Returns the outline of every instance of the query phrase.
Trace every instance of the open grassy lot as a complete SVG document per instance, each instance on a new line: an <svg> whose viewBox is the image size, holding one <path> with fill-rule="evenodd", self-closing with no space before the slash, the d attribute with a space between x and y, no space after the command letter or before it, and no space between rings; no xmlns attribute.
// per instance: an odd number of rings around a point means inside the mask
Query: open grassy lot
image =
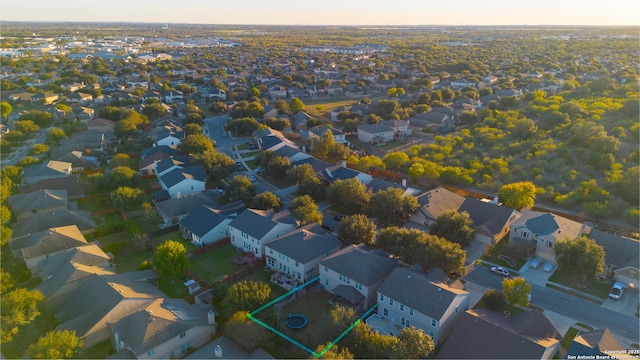
<svg viewBox="0 0 640 360"><path fill-rule="evenodd" d="M240 254L233 246L229 244L211 250L203 254L198 256L190 261L190 271L194 274L207 281L214 282L222 277L230 275L238 271L243 268L234 263L234 258Z"/></svg>
<svg viewBox="0 0 640 360"><path fill-rule="evenodd" d="M122 255L115 256L114 262L116 266L116 272L121 273L132 271L136 271L138 267L143 261L147 260L151 260L153 253L151 250L145 250Z"/></svg>
<svg viewBox="0 0 640 360"><path fill-rule="evenodd" d="M358 101L354 99L349 100L329 101L326 100L314 101L309 101L305 102L306 106L304 111L313 117L327 121L330 121L330 115L331 111L344 106L354 105Z"/></svg>
<svg viewBox="0 0 640 360"><path fill-rule="evenodd" d="M151 244L157 247L165 241L168 240L172 240L177 241L183 244L187 250L187 252L191 252L197 248L189 241L183 238L181 232L176 228L175 230L168 232L164 232L160 234L154 236L149 240Z"/></svg>

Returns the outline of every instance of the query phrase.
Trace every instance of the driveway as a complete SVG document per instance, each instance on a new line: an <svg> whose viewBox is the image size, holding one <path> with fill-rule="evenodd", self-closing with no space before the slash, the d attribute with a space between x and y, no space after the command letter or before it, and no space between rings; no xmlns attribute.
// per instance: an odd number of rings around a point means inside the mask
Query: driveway
<svg viewBox="0 0 640 360"><path fill-rule="evenodd" d="M608 298L601 306L604 308L620 313L630 316L635 317L636 312L640 299L640 292L636 289L626 289L619 300Z"/></svg>
<svg viewBox="0 0 640 360"><path fill-rule="evenodd" d="M553 273L557 267L554 266L554 270L547 272L542 269L542 264L536 269L529 266L531 260L530 258L520 270L521 277L525 278L527 282L541 286L545 287L548 280Z"/></svg>

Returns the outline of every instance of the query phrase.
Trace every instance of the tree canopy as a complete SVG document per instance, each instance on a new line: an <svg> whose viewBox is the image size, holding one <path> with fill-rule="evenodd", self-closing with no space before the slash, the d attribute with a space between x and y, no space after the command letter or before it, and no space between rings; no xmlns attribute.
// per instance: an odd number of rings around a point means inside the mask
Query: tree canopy
<svg viewBox="0 0 640 360"><path fill-rule="evenodd" d="M167 240L159 245L154 254L152 262L156 270L163 275L177 276L189 267L189 260L185 246L180 242L172 240Z"/></svg>
<svg viewBox="0 0 640 360"><path fill-rule="evenodd" d="M605 251L603 247L599 245L593 240L585 236L582 236L577 239L565 239L557 241L554 247L555 256L558 264L563 270L582 276L584 281L594 278L598 274L604 271L605 259Z"/></svg>
<svg viewBox="0 0 640 360"><path fill-rule="evenodd" d="M353 215L344 217L338 226L337 233L338 239L344 244L357 244L364 243L371 246L375 245L376 225L368 219L368 217L362 214L355 214Z"/></svg>
<svg viewBox="0 0 640 360"><path fill-rule="evenodd" d="M264 304L268 300L272 290L268 284L260 281L248 281L244 280L236 283L228 289L222 304L228 312L245 311L252 310Z"/></svg>
<svg viewBox="0 0 640 360"><path fill-rule="evenodd" d="M526 181L513 183L503 185L498 193L498 198L504 205L517 210L532 207L534 204L536 196L536 187L533 183Z"/></svg>
<svg viewBox="0 0 640 360"><path fill-rule="evenodd" d="M464 247L469 246L474 236L474 224L467 212L460 213L456 211L446 211L437 217L435 222L430 229L429 233L459 244Z"/></svg>
<svg viewBox="0 0 640 360"><path fill-rule="evenodd" d="M301 225L304 225L312 223L322 224L322 213L318 209L318 207L314 200L308 195L302 195L294 198L291 203L289 207L290 212L293 217L300 221Z"/></svg>
<svg viewBox="0 0 640 360"><path fill-rule="evenodd" d="M39 338L37 342L30 345L27 350L27 353L30 358L39 359L68 359L77 357L81 352L83 348L83 340L78 337L75 333L75 331L67 330L49 332L44 336Z"/></svg>
<svg viewBox="0 0 640 360"><path fill-rule="evenodd" d="M328 190L327 197L332 203L341 207L348 214L362 213L367 206L371 198L371 192L356 178L351 178L346 180L337 180L330 185Z"/></svg>
<svg viewBox="0 0 640 360"><path fill-rule="evenodd" d="M526 279L519 277L514 278L503 278L503 292L506 302L514 306L520 306L527 307L529 304L529 296L531 293L531 285L524 280Z"/></svg>

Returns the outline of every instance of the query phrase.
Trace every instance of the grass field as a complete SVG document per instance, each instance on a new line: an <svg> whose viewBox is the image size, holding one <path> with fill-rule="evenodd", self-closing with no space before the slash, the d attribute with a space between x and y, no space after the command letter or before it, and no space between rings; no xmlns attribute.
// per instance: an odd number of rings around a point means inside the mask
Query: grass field
<svg viewBox="0 0 640 360"><path fill-rule="evenodd" d="M310 115L321 120L330 121L330 115L331 111L344 106L353 105L358 101L354 99L352 100L347 100L328 102L325 100L317 102L311 101L307 102L306 106L304 111Z"/></svg>
<svg viewBox="0 0 640 360"><path fill-rule="evenodd" d="M191 260L189 269L194 274L205 280L213 282L226 275L230 275L241 269L241 268L233 262L234 257L239 255L238 251L231 245L225 245L211 250Z"/></svg>
<svg viewBox="0 0 640 360"><path fill-rule="evenodd" d="M159 235L155 236L150 239L151 244L157 247L165 241L170 239L171 240L177 241L183 244L188 252L195 250L196 248L191 242L183 238L182 235L178 229L167 233L163 233Z"/></svg>

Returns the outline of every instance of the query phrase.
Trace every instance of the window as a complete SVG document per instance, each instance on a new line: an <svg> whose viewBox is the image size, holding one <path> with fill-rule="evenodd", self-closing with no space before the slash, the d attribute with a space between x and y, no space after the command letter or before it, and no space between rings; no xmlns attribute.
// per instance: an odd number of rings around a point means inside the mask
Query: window
<svg viewBox="0 0 640 360"><path fill-rule="evenodd" d="M547 247L553 248L553 242L549 241L547 243Z"/></svg>
<svg viewBox="0 0 640 360"><path fill-rule="evenodd" d="M296 267L300 266L299 265L298 261L296 261L295 264Z"/></svg>
<svg viewBox="0 0 640 360"><path fill-rule="evenodd" d="M403 313L404 309L404 305L402 304L399 305L400 311L402 311Z"/></svg>
<svg viewBox="0 0 640 360"><path fill-rule="evenodd" d="M433 331L429 331L429 334L433 340L435 337L435 333Z"/></svg>
<svg viewBox="0 0 640 360"><path fill-rule="evenodd" d="M436 320L432 320L431 324L433 326L431 327L436 327L437 325L437 321Z"/></svg>
<svg viewBox="0 0 640 360"><path fill-rule="evenodd" d="M394 300L390 298L389 301L389 303L392 307L394 304Z"/></svg>
<svg viewBox="0 0 640 360"><path fill-rule="evenodd" d="M180 338L184 338L186 336L186 332L182 332L180 335Z"/></svg>
<svg viewBox="0 0 640 360"><path fill-rule="evenodd" d="M325 265L324 270L326 272L328 272L328 269Z"/></svg>
<svg viewBox="0 0 640 360"><path fill-rule="evenodd" d="M457 304L455 307L455 311L457 314L459 307Z"/></svg>
<svg viewBox="0 0 640 360"><path fill-rule="evenodd" d="M271 249L269 249L269 253L272 254L273 254L273 250Z"/></svg>
<svg viewBox="0 0 640 360"><path fill-rule="evenodd" d="M411 321L408 319L404 317L402 317L401 320L401 324L406 327L410 327L411 325Z"/></svg>
<svg viewBox="0 0 640 360"><path fill-rule="evenodd" d="M362 290L362 285L360 283L356 282L355 287L357 289Z"/></svg>
<svg viewBox="0 0 640 360"><path fill-rule="evenodd" d="M388 317L389 315L389 310L386 308L384 308L383 311L383 316Z"/></svg>
<svg viewBox="0 0 640 360"><path fill-rule="evenodd" d="M154 350L153 348L149 350L148 351L148 355L150 356L154 355Z"/></svg>
<svg viewBox="0 0 640 360"><path fill-rule="evenodd" d="M384 295L380 294L380 301L384 301L385 298Z"/></svg>
<svg viewBox="0 0 640 360"><path fill-rule="evenodd" d="M414 313L413 309L409 308L409 313L412 317L414 314Z"/></svg>

